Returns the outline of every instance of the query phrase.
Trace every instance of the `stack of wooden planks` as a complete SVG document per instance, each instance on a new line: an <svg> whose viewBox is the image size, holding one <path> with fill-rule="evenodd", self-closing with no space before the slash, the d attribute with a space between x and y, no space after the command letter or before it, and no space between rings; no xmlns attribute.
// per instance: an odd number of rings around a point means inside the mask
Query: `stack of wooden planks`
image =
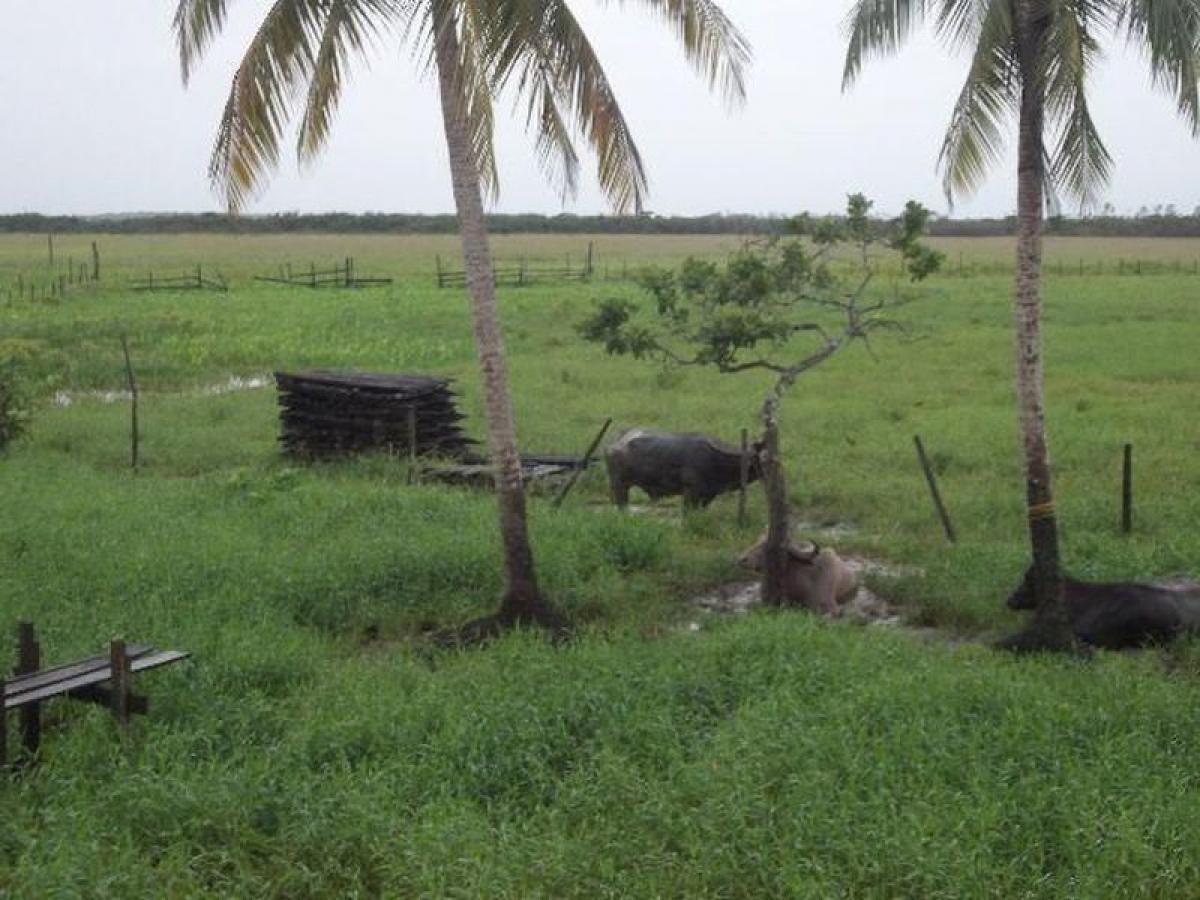
<svg viewBox="0 0 1200 900"><path fill-rule="evenodd" d="M275 372L281 421L281 442L286 453L307 458L332 457L379 450L405 455L435 455L462 459L475 442L465 435L458 423L465 417L458 412L449 380L420 375L359 373L315 370L295 373Z"/></svg>

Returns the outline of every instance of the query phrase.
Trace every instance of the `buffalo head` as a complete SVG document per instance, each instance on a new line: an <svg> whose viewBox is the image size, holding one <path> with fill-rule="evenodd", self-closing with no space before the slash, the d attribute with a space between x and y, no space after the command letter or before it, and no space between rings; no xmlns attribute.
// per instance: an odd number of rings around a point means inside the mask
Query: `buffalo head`
<svg viewBox="0 0 1200 900"><path fill-rule="evenodd" d="M1036 606L1036 601L1033 589L1033 567L1031 566L1026 572L1021 583L1010 595L1007 601L1008 608L1015 610L1033 610Z"/></svg>
<svg viewBox="0 0 1200 900"><path fill-rule="evenodd" d="M754 572L762 572L765 568L765 550L767 539L767 535L765 531L754 544L740 555L737 562L739 566ZM787 545L788 558L803 564L812 564L821 553L821 549L815 542L805 546L801 545L789 539Z"/></svg>

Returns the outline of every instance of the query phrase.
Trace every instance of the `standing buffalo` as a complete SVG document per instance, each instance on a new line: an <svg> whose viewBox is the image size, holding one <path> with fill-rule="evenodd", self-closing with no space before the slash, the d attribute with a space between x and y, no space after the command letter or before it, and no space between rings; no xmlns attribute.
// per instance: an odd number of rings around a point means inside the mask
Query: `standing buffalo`
<svg viewBox="0 0 1200 900"><path fill-rule="evenodd" d="M858 576L833 550L812 544L805 548L789 539L787 547L786 603L833 616L840 615L841 606L853 600L859 586ZM739 565L758 573L765 571L765 556L766 534L738 558Z"/></svg>
<svg viewBox="0 0 1200 900"><path fill-rule="evenodd" d="M1120 649L1167 642L1187 631L1200 630L1200 584L1188 583L1161 585L1134 583L1088 583L1064 577L1064 594L1072 630L1080 642L1107 649ZM1019 587L1008 598L1008 607L1017 610L1033 610L1035 606L1030 569Z"/></svg>
<svg viewBox="0 0 1200 900"><path fill-rule="evenodd" d="M618 507L627 507L630 487L641 487L652 499L682 494L685 506L706 506L718 495L738 488L740 483L741 451L708 436L696 433L673 433L634 428L624 432L608 447L605 457L612 497ZM753 448L748 473L748 481L758 480L761 472L757 451L760 445L756 443Z"/></svg>

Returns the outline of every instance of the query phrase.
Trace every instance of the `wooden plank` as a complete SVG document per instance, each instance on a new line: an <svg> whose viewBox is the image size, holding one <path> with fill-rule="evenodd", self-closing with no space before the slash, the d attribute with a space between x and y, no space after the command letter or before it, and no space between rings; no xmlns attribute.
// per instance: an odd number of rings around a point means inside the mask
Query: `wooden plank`
<svg viewBox="0 0 1200 900"><path fill-rule="evenodd" d="M53 683L103 668L108 665L108 655L98 655L78 662L60 665L52 668L44 669L32 674L11 679L7 682L6 697L13 697L25 692L41 688ZM149 645L137 644L127 646L127 653L135 659L153 652L154 648Z"/></svg>
<svg viewBox="0 0 1200 900"><path fill-rule="evenodd" d="M105 663L102 668L84 673L5 699L5 709L19 708L79 689L109 681L111 677L111 669L109 664ZM188 658L190 653L182 651L159 651L131 661L130 669L134 673L156 668Z"/></svg>

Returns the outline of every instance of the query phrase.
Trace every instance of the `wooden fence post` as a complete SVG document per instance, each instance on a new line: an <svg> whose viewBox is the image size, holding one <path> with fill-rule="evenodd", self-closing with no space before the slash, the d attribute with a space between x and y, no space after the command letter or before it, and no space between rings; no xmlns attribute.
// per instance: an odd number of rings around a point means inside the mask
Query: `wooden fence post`
<svg viewBox="0 0 1200 900"><path fill-rule="evenodd" d="M124 641L120 639L111 641L110 650L111 691L110 699L112 712L119 723L123 726L127 726L130 720L131 668Z"/></svg>
<svg viewBox="0 0 1200 900"><path fill-rule="evenodd" d="M6 688L4 679L0 676L0 774L6 768L7 762L7 715L5 706Z"/></svg>
<svg viewBox="0 0 1200 900"><path fill-rule="evenodd" d="M928 459L922 442L919 436L914 436L914 441L922 469L937 512L948 540L952 544L956 543L956 536L949 515L941 498L934 473Z"/></svg>
<svg viewBox="0 0 1200 900"><path fill-rule="evenodd" d="M435 256L437 286L439 289L443 288L443 275L440 254Z"/></svg>
<svg viewBox="0 0 1200 900"><path fill-rule="evenodd" d="M589 240L587 253L586 276L590 278L593 274L594 270L594 242L590 241Z"/></svg>
<svg viewBox="0 0 1200 900"><path fill-rule="evenodd" d="M41 663L40 647L36 639L33 623L20 622L17 629L17 649L18 661L15 674L20 675L30 674L38 671ZM23 746L30 756L35 755L39 749L41 726L40 703L35 702L22 707L20 713L20 720Z"/></svg>
<svg viewBox="0 0 1200 900"><path fill-rule="evenodd" d="M131 395L131 466L136 474L139 460L138 389L131 363L126 336L122 334L121 343L125 364L128 384Z"/></svg>
<svg viewBox="0 0 1200 900"><path fill-rule="evenodd" d="M1132 461L1133 447L1131 443L1125 443L1123 450L1122 487L1122 533L1129 534L1132 530L1133 508L1133 465Z"/></svg>
<svg viewBox="0 0 1200 900"><path fill-rule="evenodd" d="M409 465L407 480L408 484L413 484L417 479L418 433L416 406L411 403L407 408L407 430Z"/></svg>
<svg viewBox="0 0 1200 900"><path fill-rule="evenodd" d="M741 431L741 446L739 492L737 521L739 528L744 528L746 523L747 503L747 488L749 477L749 470L750 466L748 429L744 428Z"/></svg>
<svg viewBox="0 0 1200 900"><path fill-rule="evenodd" d="M597 448L612 422L611 416L605 422L587 449L580 465L572 474L560 491L553 502L553 508L559 508L580 476L587 468Z"/></svg>
<svg viewBox="0 0 1200 900"><path fill-rule="evenodd" d="M100 277L100 256L97 242L93 241L91 245L93 262L92 269L92 281L98 281Z"/></svg>

